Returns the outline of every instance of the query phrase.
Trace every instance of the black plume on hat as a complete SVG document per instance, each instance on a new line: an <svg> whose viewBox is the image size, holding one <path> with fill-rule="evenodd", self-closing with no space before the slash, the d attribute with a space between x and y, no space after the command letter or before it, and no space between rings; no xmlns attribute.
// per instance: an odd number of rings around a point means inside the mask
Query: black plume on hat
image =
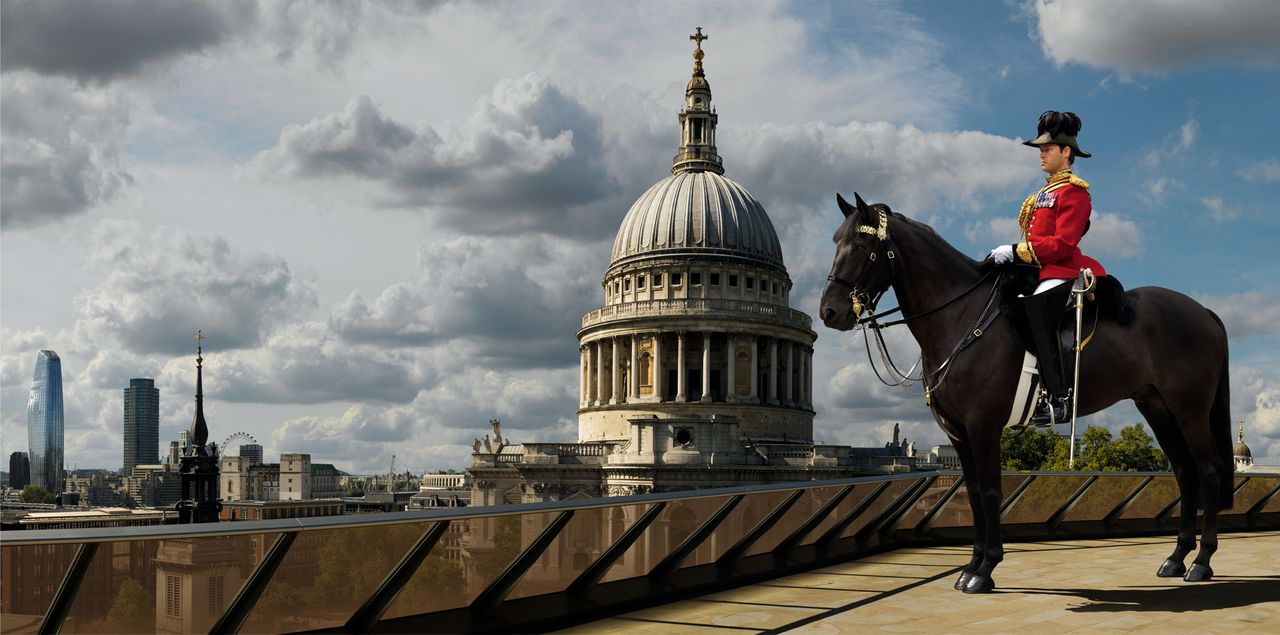
<svg viewBox="0 0 1280 635"><path fill-rule="evenodd" d="M1071 137L1077 137L1082 127L1082 121L1074 112L1061 112L1050 110L1045 112L1040 116L1037 128L1037 135L1047 133L1051 136L1065 135Z"/></svg>
<svg viewBox="0 0 1280 635"><path fill-rule="evenodd" d="M1092 155L1080 148L1076 140L1082 126L1081 119L1074 113L1049 110L1044 112L1039 119L1037 129L1037 138L1025 141L1024 145L1035 147L1051 144L1065 145L1073 150L1073 157L1087 158Z"/></svg>

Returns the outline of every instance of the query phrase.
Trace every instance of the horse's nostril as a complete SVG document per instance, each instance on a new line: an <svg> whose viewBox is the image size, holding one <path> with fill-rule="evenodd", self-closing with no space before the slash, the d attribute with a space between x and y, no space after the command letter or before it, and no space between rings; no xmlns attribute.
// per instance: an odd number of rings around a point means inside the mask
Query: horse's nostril
<svg viewBox="0 0 1280 635"><path fill-rule="evenodd" d="M824 307L821 311L821 315L824 321L829 321L834 315L834 311L829 307Z"/></svg>

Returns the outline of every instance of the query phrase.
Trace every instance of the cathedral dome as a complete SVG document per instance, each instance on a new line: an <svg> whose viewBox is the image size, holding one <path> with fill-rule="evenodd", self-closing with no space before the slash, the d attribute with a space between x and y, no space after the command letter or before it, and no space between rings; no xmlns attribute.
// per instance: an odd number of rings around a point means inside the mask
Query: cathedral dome
<svg viewBox="0 0 1280 635"><path fill-rule="evenodd" d="M1234 445L1233 454L1236 457L1246 457L1250 458L1252 457L1250 448L1242 439Z"/></svg>
<svg viewBox="0 0 1280 635"><path fill-rule="evenodd" d="M622 222L614 243L611 265L652 256L704 254L742 258L782 268L783 258L777 234L762 205L741 185L713 171L680 171L650 187L632 206Z"/></svg>

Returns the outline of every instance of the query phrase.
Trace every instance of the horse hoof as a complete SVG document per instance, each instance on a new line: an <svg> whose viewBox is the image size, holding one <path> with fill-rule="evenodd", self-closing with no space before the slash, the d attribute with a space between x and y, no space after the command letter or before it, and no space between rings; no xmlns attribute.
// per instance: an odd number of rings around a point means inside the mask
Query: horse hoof
<svg viewBox="0 0 1280 635"><path fill-rule="evenodd" d="M1194 562L1183 579L1188 582L1198 582L1211 580L1213 573L1212 568Z"/></svg>
<svg viewBox="0 0 1280 635"><path fill-rule="evenodd" d="M994 581L990 578L974 573L970 577L963 590L964 593L969 594L990 593L995 587Z"/></svg>
<svg viewBox="0 0 1280 635"><path fill-rule="evenodd" d="M963 570L959 577L954 584L954 590L964 590L972 576L970 572Z"/></svg>
<svg viewBox="0 0 1280 635"><path fill-rule="evenodd" d="M1167 559L1160 567L1157 572L1157 576L1166 578L1175 577L1181 577L1188 573L1184 563L1171 559Z"/></svg>

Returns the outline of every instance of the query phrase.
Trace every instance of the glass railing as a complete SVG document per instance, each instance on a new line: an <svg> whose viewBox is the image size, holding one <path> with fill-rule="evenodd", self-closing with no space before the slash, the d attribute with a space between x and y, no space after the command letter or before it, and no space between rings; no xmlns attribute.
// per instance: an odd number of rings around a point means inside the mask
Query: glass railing
<svg viewBox="0 0 1280 635"><path fill-rule="evenodd" d="M747 584L897 546L958 543L969 540L972 520L962 475L951 472L919 472L901 475L522 505L215 524L7 532L0 539L3 574L0 631L81 633L328 632L408 631L416 632L529 631L556 627L720 588ZM1008 541L1176 533L1179 509L1177 487L1169 473L1040 473L1004 474L1003 529ZM1237 475L1234 508L1221 516L1222 531L1280 528L1280 474Z"/></svg>

